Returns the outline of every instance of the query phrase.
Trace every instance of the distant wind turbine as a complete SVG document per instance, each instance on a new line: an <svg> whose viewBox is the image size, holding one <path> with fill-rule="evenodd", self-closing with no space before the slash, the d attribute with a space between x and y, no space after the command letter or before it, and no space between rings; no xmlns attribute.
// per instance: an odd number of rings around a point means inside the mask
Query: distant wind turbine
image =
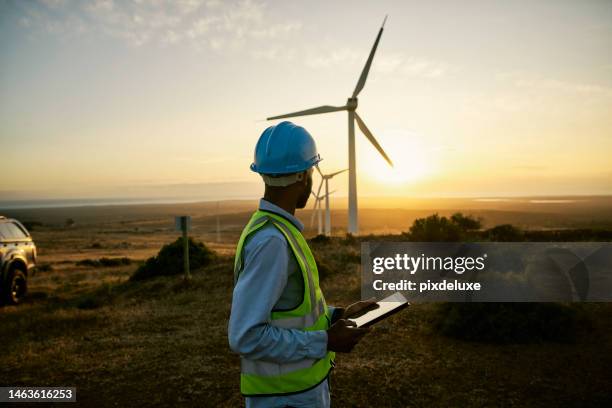
<svg viewBox="0 0 612 408"><path fill-rule="evenodd" d="M319 235L323 234L322 219L322 213L321 202L324 198L328 203L328 197L336 191L334 190L323 195L319 195L312 192L311 193L315 198L312 215L311 214L311 219L310 226L312 226L314 222L315 213L318 217L318 226L317 230ZM327 224L325 225L326 229L327 229ZM320 187L319 190L320 192Z"/></svg>
<svg viewBox="0 0 612 408"><path fill-rule="evenodd" d="M318 166L315 166L321 177L321 181L319 185L319 191L323 183L325 184L325 195L324 193L325 201L325 235L330 237L331 233L331 220L330 211L329 196L332 193L328 193L329 191L329 180L335 176L344 172L348 170L348 169L341 170L327 175L323 174ZM318 192L317 195L320 193Z"/></svg>
<svg viewBox="0 0 612 408"><path fill-rule="evenodd" d="M314 108L281 115L270 117L266 120L270 120L334 112L346 110L348 113L348 147L349 163L348 167L349 173L349 219L348 232L352 234L358 234L359 230L358 225L358 217L357 194L356 171L355 137L354 126L355 120L363 133L388 163L392 166L394 165L356 111L358 104L358 95L364 87L377 47L383 31L387 17L386 15L358 81L352 96L348 98L346 106L335 106L325 105Z"/></svg>

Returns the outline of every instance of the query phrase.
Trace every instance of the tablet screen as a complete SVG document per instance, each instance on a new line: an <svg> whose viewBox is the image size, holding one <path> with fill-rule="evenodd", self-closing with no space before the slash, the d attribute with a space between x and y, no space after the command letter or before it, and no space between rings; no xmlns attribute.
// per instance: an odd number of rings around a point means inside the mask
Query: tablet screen
<svg viewBox="0 0 612 408"><path fill-rule="evenodd" d="M397 292L392 295L378 302L379 307L357 318L351 319L350 320L355 322L359 328L370 325L394 313L404 307L408 306L408 300L399 292Z"/></svg>

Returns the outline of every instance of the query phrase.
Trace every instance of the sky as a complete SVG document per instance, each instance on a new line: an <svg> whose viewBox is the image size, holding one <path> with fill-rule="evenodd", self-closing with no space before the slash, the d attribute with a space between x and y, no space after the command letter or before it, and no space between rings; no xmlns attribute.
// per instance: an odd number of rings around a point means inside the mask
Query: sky
<svg viewBox="0 0 612 408"><path fill-rule="evenodd" d="M83 2L74 0L0 1L0 200L93 197L161 196L212 192L219 196L257 196L262 180L249 170L257 138L269 124L266 117L327 104L342 105L351 94L385 15L388 19L357 111L396 165L391 169L357 129L358 194L370 196L495 196L612 194L612 2L608 1L327 1L103 0ZM347 112L292 118L315 137L325 173L347 167ZM347 194L347 175L334 177L331 186L339 197Z"/></svg>

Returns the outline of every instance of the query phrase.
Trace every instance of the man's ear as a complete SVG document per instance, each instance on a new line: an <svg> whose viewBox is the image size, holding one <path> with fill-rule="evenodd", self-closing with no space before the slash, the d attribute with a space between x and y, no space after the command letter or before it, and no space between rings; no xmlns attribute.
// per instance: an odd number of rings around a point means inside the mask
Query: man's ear
<svg viewBox="0 0 612 408"><path fill-rule="evenodd" d="M304 171L299 174L298 173L297 181L303 184L307 184L308 175L308 171Z"/></svg>

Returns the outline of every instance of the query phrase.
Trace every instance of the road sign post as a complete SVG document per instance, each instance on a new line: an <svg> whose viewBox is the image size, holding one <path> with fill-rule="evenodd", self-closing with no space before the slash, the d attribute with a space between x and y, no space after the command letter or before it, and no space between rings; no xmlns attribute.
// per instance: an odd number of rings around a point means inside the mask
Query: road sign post
<svg viewBox="0 0 612 408"><path fill-rule="evenodd" d="M191 228L191 216L175 216L175 229L182 231L183 245L183 256L184 260L183 264L184 268L184 279L188 281L191 277L190 273L189 256L189 249L188 232Z"/></svg>

